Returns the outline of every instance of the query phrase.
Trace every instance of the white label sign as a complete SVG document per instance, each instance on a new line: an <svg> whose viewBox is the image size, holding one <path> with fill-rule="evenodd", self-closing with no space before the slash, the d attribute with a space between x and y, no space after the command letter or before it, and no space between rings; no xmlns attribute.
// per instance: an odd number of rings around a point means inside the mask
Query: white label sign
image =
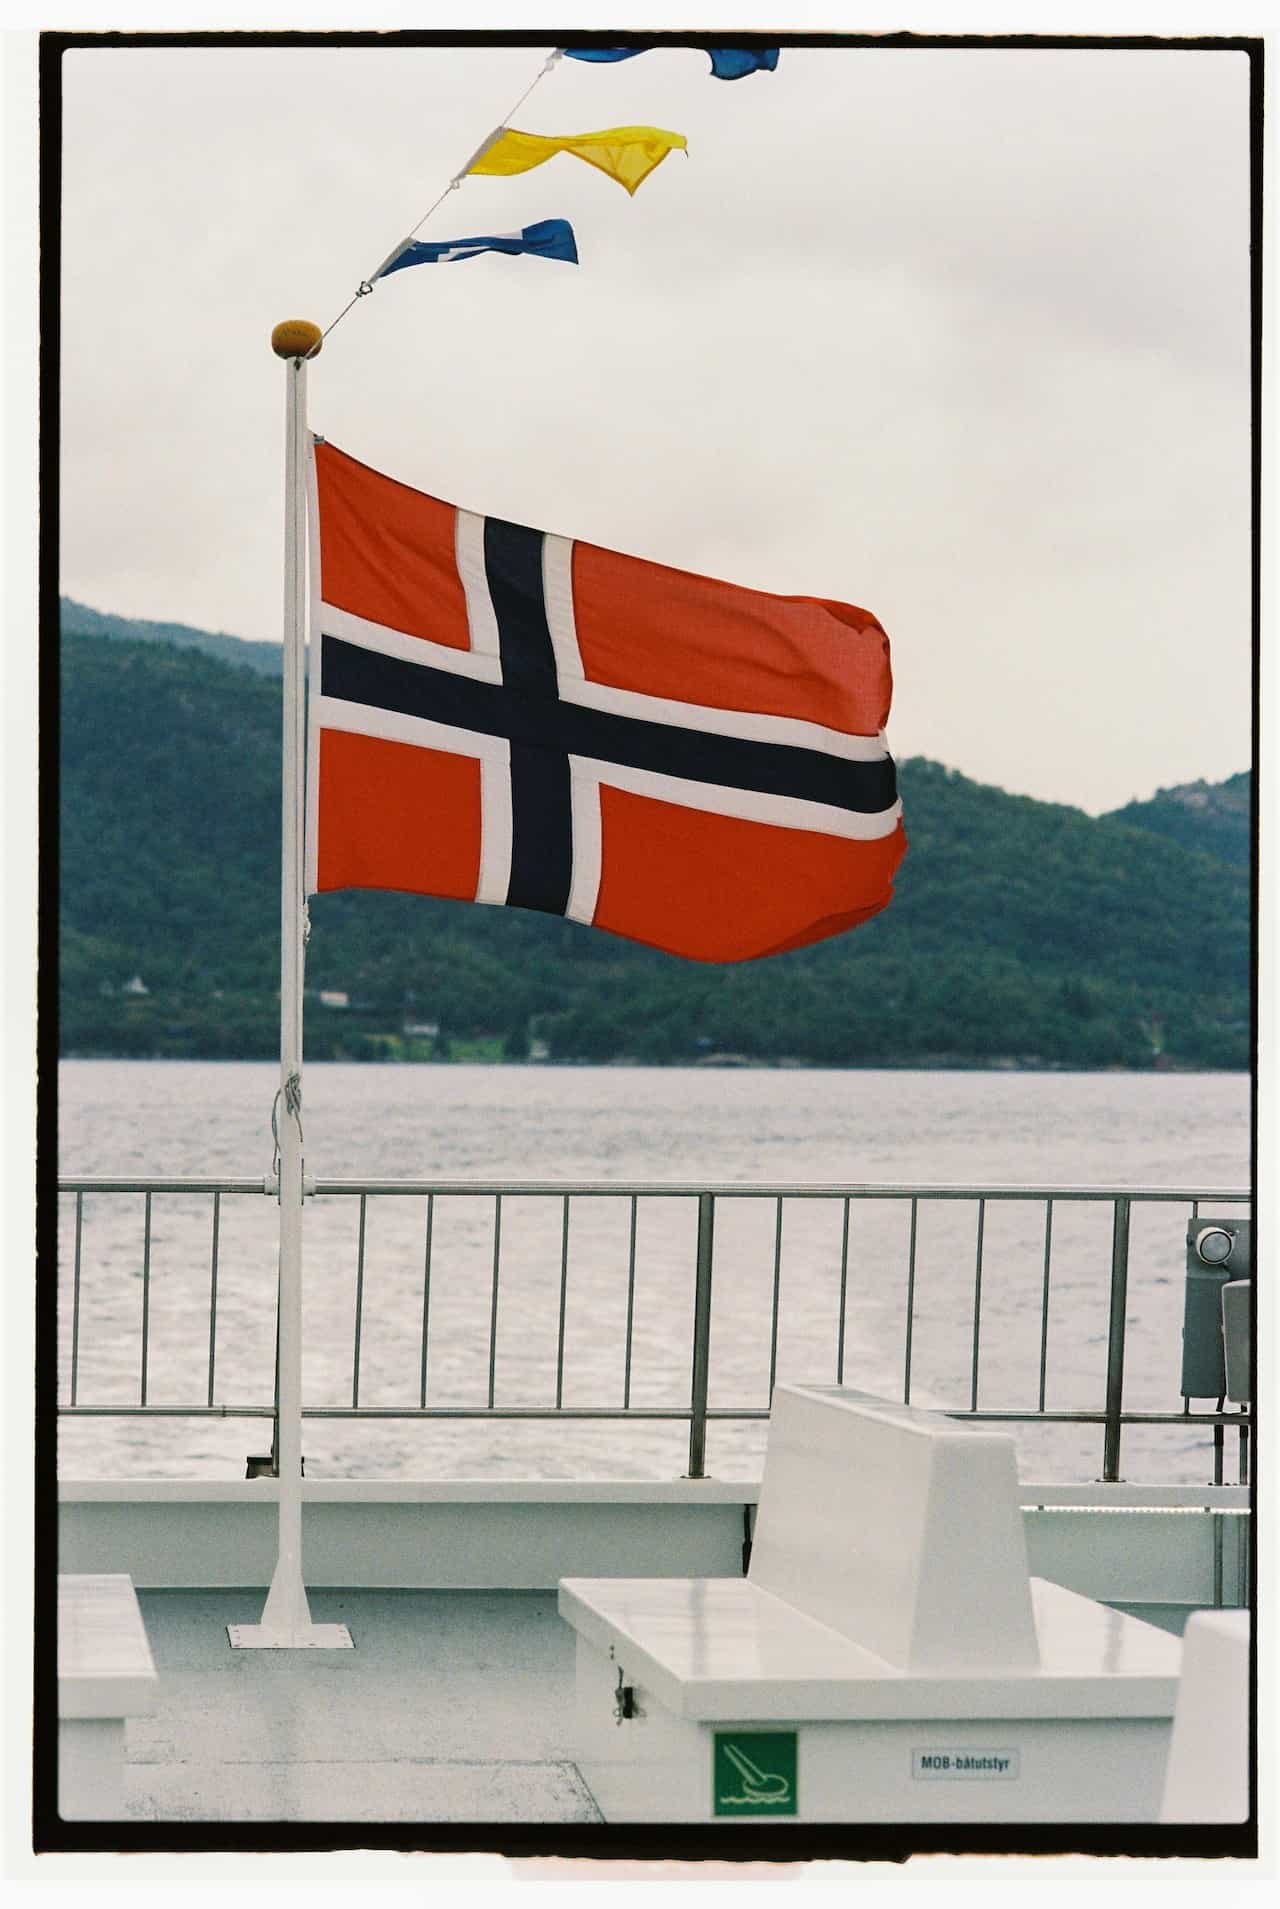
<svg viewBox="0 0 1280 1909"><path fill-rule="evenodd" d="M1014 1749L956 1748L941 1747L912 1751L912 1776L924 1780L1016 1780L1019 1775L1019 1753Z"/></svg>

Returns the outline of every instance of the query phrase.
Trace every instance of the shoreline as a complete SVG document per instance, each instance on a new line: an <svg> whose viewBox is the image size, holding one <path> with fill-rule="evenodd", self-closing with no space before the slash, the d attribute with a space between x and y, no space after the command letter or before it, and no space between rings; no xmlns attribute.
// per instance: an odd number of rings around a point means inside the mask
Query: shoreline
<svg viewBox="0 0 1280 1909"><path fill-rule="evenodd" d="M305 1067L352 1066L443 1068L491 1067L516 1070L585 1069L676 1071L779 1071L837 1073L913 1072L946 1073L1161 1075L1236 1075L1251 1079L1253 1067L1212 1066L1171 1060L1138 1068L1121 1063L1088 1065L1061 1061L999 1057L988 1060L946 1056L836 1063L817 1062L789 1057L751 1059L729 1056L667 1061L617 1057L605 1060L572 1058L514 1059L488 1055L424 1058L385 1053L375 1056L340 1056L304 1057ZM149 1054L68 1051L57 1056L58 1062L160 1064L277 1065L277 1055Z"/></svg>

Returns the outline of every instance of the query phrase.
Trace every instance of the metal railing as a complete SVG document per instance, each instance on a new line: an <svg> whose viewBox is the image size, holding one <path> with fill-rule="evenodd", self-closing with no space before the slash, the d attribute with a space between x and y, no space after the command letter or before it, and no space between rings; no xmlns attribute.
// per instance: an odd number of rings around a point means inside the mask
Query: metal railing
<svg viewBox="0 0 1280 1909"><path fill-rule="evenodd" d="M976 1208L968 1355L968 1403L944 1408L958 1416L995 1422L1097 1425L1102 1428L1101 1482L1119 1481L1122 1429L1132 1425L1202 1425L1213 1430L1216 1482L1222 1482L1225 1428L1238 1426L1242 1482L1247 1476L1248 1412L1224 1410L1193 1411L1189 1399L1171 1411L1130 1411L1124 1402L1131 1217L1136 1206L1181 1204L1194 1218L1202 1205L1249 1205L1247 1191L1161 1187L826 1185L794 1186L326 1179L306 1181L308 1197L358 1201L350 1403L303 1406L307 1418L676 1420L688 1423L688 1477L705 1477L707 1427L712 1420L766 1420L769 1404L711 1405L709 1391L716 1215L732 1202L772 1202L774 1210L768 1380L770 1396L777 1376L785 1210L792 1201L836 1201L842 1209L833 1377L845 1383L851 1208L866 1202L909 1203L901 1397L911 1403L913 1344L918 1318L917 1265L920 1211L939 1203L971 1202ZM239 1195L276 1196L274 1181L260 1179L63 1178L58 1191L75 1200L70 1318L62 1320L68 1383L58 1409L67 1416L275 1418L275 1402L216 1403L220 1253L224 1197ZM143 1196L139 1368L136 1400L121 1403L87 1402L79 1396L86 1198L104 1195ZM566 1310L573 1202L584 1198L629 1202L628 1252L621 1405L565 1404ZM496 1384L505 1201L525 1197L560 1202L560 1248L554 1404L499 1403ZM425 1197L416 1403L387 1406L360 1402L368 1202L400 1196ZM696 1211L689 1398L673 1406L632 1402L638 1208L652 1200L690 1201ZM997 1409L980 1405L984 1258L988 1208L1005 1202L1042 1203L1038 1387L1035 1407ZM1100 1407L1049 1408L1046 1395L1055 1211L1078 1202L1111 1208L1105 1390ZM210 1198L207 1354L203 1402L155 1403L150 1394L153 1202L171 1195ZM493 1203L484 1403L444 1404L428 1401L428 1360L432 1323L432 1280L440 1202L480 1197Z"/></svg>

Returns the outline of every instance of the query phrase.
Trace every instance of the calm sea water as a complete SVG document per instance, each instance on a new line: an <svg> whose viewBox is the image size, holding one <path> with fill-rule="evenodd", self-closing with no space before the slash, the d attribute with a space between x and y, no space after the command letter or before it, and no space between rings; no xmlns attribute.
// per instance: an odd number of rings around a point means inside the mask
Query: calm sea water
<svg viewBox="0 0 1280 1909"><path fill-rule="evenodd" d="M319 1177L694 1183L1248 1188L1249 1083L1245 1076L317 1065L306 1072L306 1171ZM498 1404L553 1406L562 1331L564 1405L671 1409L689 1398L696 1206L686 1197L639 1203L633 1267L629 1199L574 1199L566 1257L561 1199L507 1196L502 1207L494 1324L495 1204L479 1197L439 1199L433 1212L425 1369L428 1404L465 1407ZM854 1202L845 1250L841 1200L786 1200L780 1254L774 1201L733 1199L717 1206L710 1392L712 1406L768 1405L776 1265L778 1379L834 1381L844 1262L844 1381L901 1398L906 1366L910 1201ZM83 1200L75 1383L80 1404L126 1404L140 1396L145 1295L147 1399L153 1406L207 1401L211 1344L212 1203L208 1196L155 1196L146 1282L143 1197L94 1195ZM1043 1343L1047 1408L1099 1410L1104 1399L1111 1208L1059 1202L1053 1212L1047 1330L1043 1326L1045 1206L1030 1198L985 1208L979 1300L979 1404L1011 1410L1036 1405ZM83 1176L262 1176L271 1170L270 1114L278 1072L269 1064L65 1061L60 1070L60 1170ZM311 1406L416 1405L422 1384L427 1201L397 1196L369 1200L362 1276L358 1275L359 1201L332 1196L307 1206L304 1398ZM687 1425L658 1419L618 1423L309 1419L303 1436L309 1476L676 1476L687 1466ZM909 1356L914 1402L966 1406L973 1380L977 1204L920 1204ZM228 1406L271 1399L276 1207L261 1196L223 1196L219 1216L213 1401ZM245 1456L270 1444L264 1420L110 1417L64 1422L60 1459L66 1476L243 1476ZM1132 1224L1125 1404L1140 1411L1177 1410L1186 1205L1137 1208ZM1124 1475L1199 1483L1211 1476L1208 1440L1177 1427L1126 1431ZM1024 1477L1094 1479L1100 1470L1101 1428L1039 1426L1018 1434ZM764 1426L713 1421L707 1466L722 1477L757 1474ZM71 1381L75 1200L63 1196L60 1277L63 1397Z"/></svg>

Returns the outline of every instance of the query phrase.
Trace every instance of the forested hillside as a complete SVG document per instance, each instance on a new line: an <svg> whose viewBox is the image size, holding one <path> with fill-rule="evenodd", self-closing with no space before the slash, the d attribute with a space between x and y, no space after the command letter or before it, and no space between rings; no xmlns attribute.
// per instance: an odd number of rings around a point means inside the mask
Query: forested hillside
<svg viewBox="0 0 1280 1909"><path fill-rule="evenodd" d="M851 935L782 957L732 967L707 967L544 916L387 894L318 896L312 903L306 1052L312 1057L448 1057L470 1053L669 1062L733 1056L808 1063L1242 1067L1249 1064L1249 873L1221 832L1193 833L1196 816L1217 815L1220 792L1235 814L1248 776L1211 789L1208 809L1189 808L1192 835L1179 841L1132 810L1098 819L986 787L922 758L899 765L910 849L889 911ZM120 633L63 635L61 823L62 1051L77 1054L269 1056L278 1044L279 677L211 657L182 637L133 642ZM323 1005L319 991L346 997L346 1005Z"/></svg>
<svg viewBox="0 0 1280 1909"><path fill-rule="evenodd" d="M127 618L101 612L66 597L60 598L60 628L62 636L84 635L197 649L230 664L246 667L260 674L280 676L282 668L282 649L279 641L253 641L179 624Z"/></svg>
<svg viewBox="0 0 1280 1909"><path fill-rule="evenodd" d="M1215 785L1201 781L1161 790L1146 802L1133 802L1113 812L1109 819L1161 833L1184 846L1209 853L1242 869L1250 868L1252 852L1251 777L1247 770Z"/></svg>

